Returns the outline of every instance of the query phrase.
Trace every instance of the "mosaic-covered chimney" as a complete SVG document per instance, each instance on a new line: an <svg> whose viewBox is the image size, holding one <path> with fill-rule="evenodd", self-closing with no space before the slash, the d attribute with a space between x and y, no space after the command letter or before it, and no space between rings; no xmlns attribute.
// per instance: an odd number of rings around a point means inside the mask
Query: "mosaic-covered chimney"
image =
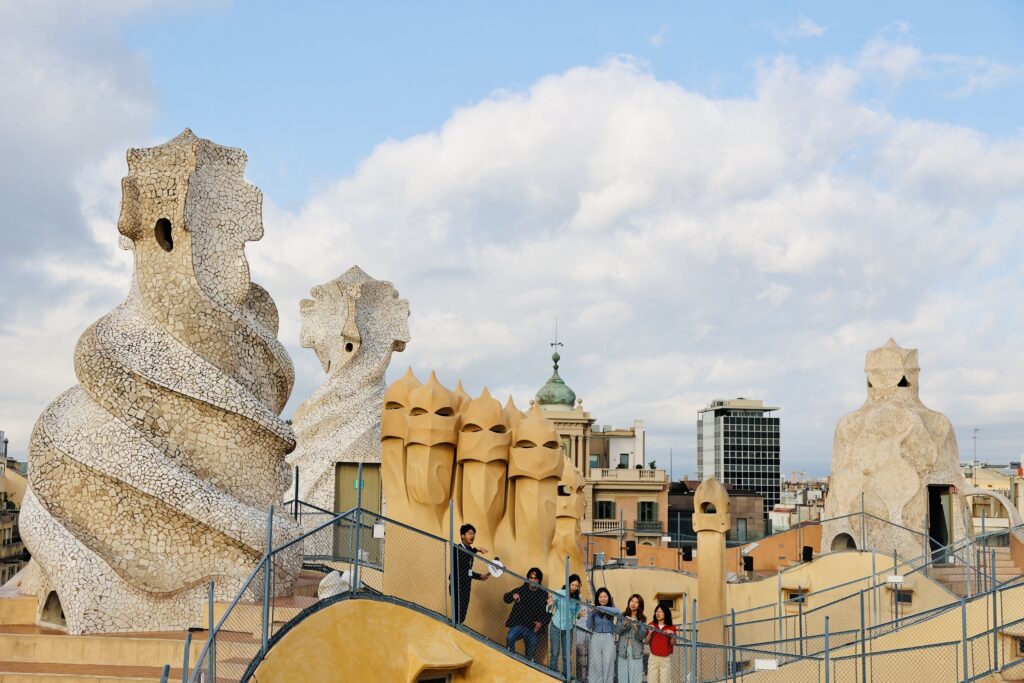
<svg viewBox="0 0 1024 683"><path fill-rule="evenodd" d="M126 301L85 330L74 353L78 384L55 399L38 419L29 445L30 485L19 524L34 561L15 579L22 590L39 594L41 622L57 621L62 610L70 633L169 630L202 623L209 581L215 581L217 599L232 599L265 553L267 507L280 500L291 479L284 457L295 445L291 427L279 417L293 385L293 366L277 337L278 311L266 291L251 281L244 244L262 238L261 191L244 181L245 152L200 139L188 130L164 145L129 151L119 226L122 246L134 253L134 277ZM275 590L287 592L299 568L298 549L279 560ZM282 513L275 521L275 545L298 534L296 526Z"/></svg>

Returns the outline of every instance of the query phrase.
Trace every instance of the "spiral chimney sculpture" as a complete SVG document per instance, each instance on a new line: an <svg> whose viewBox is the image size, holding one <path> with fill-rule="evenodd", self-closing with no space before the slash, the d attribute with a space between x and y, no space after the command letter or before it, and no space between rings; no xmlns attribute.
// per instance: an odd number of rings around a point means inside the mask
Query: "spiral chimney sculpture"
<svg viewBox="0 0 1024 683"><path fill-rule="evenodd" d="M50 404L35 424L29 448L30 476L19 525L34 560L19 579L20 590L38 593L41 620L51 620L56 599L71 633L169 630L202 624L209 581L214 581L217 599L233 598L265 553L267 508L281 499L291 480L285 456L296 444L290 426L279 417L293 385L294 371L284 347L277 341L278 312L267 292L250 280L244 244L262 238L261 192L243 179L246 153L201 139L188 130L162 146L129 150L119 226L122 246L134 252L134 277L126 300L83 332L74 354L78 383ZM298 548L276 563L275 590L287 593L299 569ZM275 518L274 545L297 536L297 528L283 513Z"/></svg>

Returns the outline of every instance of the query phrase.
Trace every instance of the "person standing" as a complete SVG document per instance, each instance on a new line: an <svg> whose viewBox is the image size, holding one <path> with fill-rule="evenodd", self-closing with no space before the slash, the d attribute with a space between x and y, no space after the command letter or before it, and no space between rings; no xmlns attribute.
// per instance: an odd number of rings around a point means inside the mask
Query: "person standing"
<svg viewBox="0 0 1024 683"><path fill-rule="evenodd" d="M618 683L643 683L643 663L646 628L646 622L644 612L644 600L637 594L632 594L629 599L626 607L615 626L614 633L617 639L617 659Z"/></svg>
<svg viewBox="0 0 1024 683"><path fill-rule="evenodd" d="M474 525L466 523L460 526L460 534L461 542L453 546L451 567L455 570L451 579L454 583L456 625L462 624L468 611L472 580L485 581L490 578L490 573L480 573L473 571L473 563L475 554L486 554L490 552L485 548L474 548L472 544L475 539L476 531Z"/></svg>
<svg viewBox="0 0 1024 683"><path fill-rule="evenodd" d="M650 653L647 683L669 683L671 674L671 658L674 648L674 640L677 630L672 621L671 608L659 604L655 609L653 615L654 619L650 624L646 639L650 646Z"/></svg>
<svg viewBox="0 0 1024 683"><path fill-rule="evenodd" d="M602 587L597 590L595 597L596 608L591 611L587 618L587 627L592 634L590 640L588 656L588 683L614 683L615 671L615 644L612 633L614 628L615 615L619 613L607 588Z"/></svg>
<svg viewBox="0 0 1024 683"><path fill-rule="evenodd" d="M576 619L575 624L574 642L576 674L574 675L579 683L588 683L589 659L589 649L591 634L587 624L589 614L589 610L584 607L579 613Z"/></svg>
<svg viewBox="0 0 1024 683"><path fill-rule="evenodd" d="M567 656L566 647L566 640L567 632L571 632L581 607L579 600L582 582L578 574L571 574L569 578L569 584L556 592L558 596L557 601L554 595L549 594L547 602L547 610L551 614L552 624L550 631L549 656L549 668L559 671Z"/></svg>
<svg viewBox="0 0 1024 683"><path fill-rule="evenodd" d="M525 655L530 661L534 658L541 633L547 622L548 616L545 609L547 597L547 593L539 588L543 578L542 570L534 566L527 572L527 581L517 588L504 594L503 601L513 606L506 624L509 629L506 642L508 650L515 652L516 641L524 640Z"/></svg>

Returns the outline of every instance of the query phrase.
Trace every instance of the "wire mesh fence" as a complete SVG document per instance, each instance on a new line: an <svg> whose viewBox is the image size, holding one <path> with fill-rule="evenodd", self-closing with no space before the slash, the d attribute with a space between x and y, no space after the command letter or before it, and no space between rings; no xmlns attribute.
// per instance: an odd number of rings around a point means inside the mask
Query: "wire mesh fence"
<svg viewBox="0 0 1024 683"><path fill-rule="evenodd" d="M696 603L683 601L673 634L650 626L657 603L643 605L643 619L624 616L632 596L618 595L606 603L593 593L588 577L546 576L546 568L527 568L520 574L462 544L452 529L447 538L434 536L362 509L336 514L294 500L285 506L290 518L269 523L270 551L259 563L234 600L226 606L214 602L211 589L208 637L197 661L183 663L187 681L245 681L282 629L327 599L378 598L402 603L431 615L559 680L593 683L681 681L691 683L718 681L888 681L894 671L903 672L901 680L975 680L1019 661L1024 634L1024 584L1019 577L1000 579L999 549L1014 529L994 531L945 548L929 549L921 557L877 567L870 575L814 592L795 591L788 599L709 619L696 620ZM929 579L949 566L961 568L971 588L961 597Z"/></svg>

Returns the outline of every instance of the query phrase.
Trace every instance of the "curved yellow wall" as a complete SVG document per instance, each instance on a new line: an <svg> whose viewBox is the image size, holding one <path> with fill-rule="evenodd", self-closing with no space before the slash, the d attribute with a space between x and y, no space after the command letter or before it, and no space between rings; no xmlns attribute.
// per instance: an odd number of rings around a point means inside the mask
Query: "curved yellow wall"
<svg viewBox="0 0 1024 683"><path fill-rule="evenodd" d="M288 682L299 680L309 683L348 681L410 682L431 671L452 673L452 680L459 682L517 683L550 682L551 678L430 617L394 604L361 599L342 601L311 615L286 634L271 650L257 669L253 678L261 683Z"/></svg>

